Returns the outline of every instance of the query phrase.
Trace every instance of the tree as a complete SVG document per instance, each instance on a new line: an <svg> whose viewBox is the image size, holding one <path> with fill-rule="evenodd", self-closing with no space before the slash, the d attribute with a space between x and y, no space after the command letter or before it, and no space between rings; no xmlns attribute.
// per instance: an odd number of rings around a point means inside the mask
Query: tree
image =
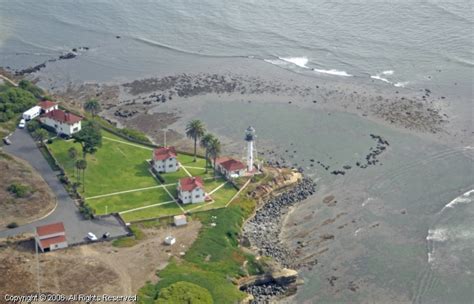
<svg viewBox="0 0 474 304"><path fill-rule="evenodd" d="M196 284L184 281L180 281L160 290L158 298L155 302L157 304L167 303L184 304L212 304L213 302L212 296L208 290Z"/></svg>
<svg viewBox="0 0 474 304"><path fill-rule="evenodd" d="M205 149L206 167L206 173L208 172L209 162L209 146L211 141L215 138L213 134L209 133L208 133L201 137L200 144L200 146Z"/></svg>
<svg viewBox="0 0 474 304"><path fill-rule="evenodd" d="M87 153L91 154L95 153L102 143L102 137L100 127L98 124L92 121L86 121L83 125L82 129L78 132L73 135L74 141L80 143L82 148L83 158L85 159Z"/></svg>
<svg viewBox="0 0 474 304"><path fill-rule="evenodd" d="M46 130L42 129L38 129L34 131L33 134L32 133L34 139L40 142L41 145L45 144L43 143L46 138L48 138L49 134Z"/></svg>
<svg viewBox="0 0 474 304"><path fill-rule="evenodd" d="M216 174L216 160L219 155L220 155L221 151L221 144L218 138L214 138L210 141L208 149L209 149L209 156L212 157L214 166L214 177Z"/></svg>
<svg viewBox="0 0 474 304"><path fill-rule="evenodd" d="M76 168L79 170L77 171L82 170L82 177L83 193L85 190L85 170L87 167L87 163L85 159L81 159L76 161Z"/></svg>
<svg viewBox="0 0 474 304"><path fill-rule="evenodd" d="M91 99L87 101L86 101L84 105L84 109L88 112L95 116L101 111L101 106L98 100L96 99Z"/></svg>
<svg viewBox="0 0 474 304"><path fill-rule="evenodd" d="M194 141L194 160L192 161L196 162L197 146L197 140L202 137L205 133L205 127L201 120L192 120L187 124L186 129L186 135L188 138L192 138Z"/></svg>

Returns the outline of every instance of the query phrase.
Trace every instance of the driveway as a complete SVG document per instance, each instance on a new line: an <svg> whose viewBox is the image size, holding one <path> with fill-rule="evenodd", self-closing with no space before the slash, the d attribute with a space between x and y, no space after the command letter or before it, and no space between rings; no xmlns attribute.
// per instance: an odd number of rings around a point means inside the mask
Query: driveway
<svg viewBox="0 0 474 304"><path fill-rule="evenodd" d="M84 220L78 210L74 202L56 176L61 172L54 172L37 147L36 144L26 130L22 129L17 129L10 137L12 144L8 146L3 147L5 151L29 162L31 166L35 168L43 178L55 194L58 203L56 208L50 215L43 219L21 226L17 228L0 231L0 238L16 235L22 233L34 233L35 228L38 226L56 222L63 222L65 226L67 239L69 244L73 244L83 242L87 233L92 232L99 237L105 232L109 232L112 237L127 235L127 229L122 225L118 219L113 216L99 219L89 220Z"/></svg>

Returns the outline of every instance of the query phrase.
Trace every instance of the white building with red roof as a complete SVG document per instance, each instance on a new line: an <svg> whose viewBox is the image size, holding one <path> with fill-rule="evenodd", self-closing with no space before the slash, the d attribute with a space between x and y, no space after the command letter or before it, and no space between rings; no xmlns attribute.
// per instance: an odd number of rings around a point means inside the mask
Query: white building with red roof
<svg viewBox="0 0 474 304"><path fill-rule="evenodd" d="M183 204L198 203L204 202L206 195L203 187L204 183L200 177L187 177L179 180L177 188L178 192L178 198Z"/></svg>
<svg viewBox="0 0 474 304"><path fill-rule="evenodd" d="M59 134L63 134L68 136L72 136L75 133L79 132L81 129L81 122L83 118L74 114L58 109L47 112L40 117L40 120L43 124L52 128Z"/></svg>
<svg viewBox="0 0 474 304"><path fill-rule="evenodd" d="M242 162L233 158L229 157L221 157L216 160L216 167L219 172L227 178L234 178L242 176L245 174L246 165Z"/></svg>
<svg viewBox="0 0 474 304"><path fill-rule="evenodd" d="M52 101L46 100L38 103L38 106L41 107L41 111L43 114L48 113L54 110L58 110L58 104Z"/></svg>
<svg viewBox="0 0 474 304"><path fill-rule="evenodd" d="M39 248L42 252L49 251L53 251L59 249L68 247L64 225L61 221L57 223L55 223L37 227L36 229L35 240Z"/></svg>
<svg viewBox="0 0 474 304"><path fill-rule="evenodd" d="M176 151L174 147L162 147L160 148L156 148L153 152L152 167L158 172L165 172L163 173L172 172L176 172L179 168L179 163L177 159L177 155Z"/></svg>

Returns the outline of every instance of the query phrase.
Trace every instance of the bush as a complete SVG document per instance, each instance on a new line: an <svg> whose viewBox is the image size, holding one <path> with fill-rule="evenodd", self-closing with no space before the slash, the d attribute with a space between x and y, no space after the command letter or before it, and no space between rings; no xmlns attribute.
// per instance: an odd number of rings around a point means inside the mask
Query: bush
<svg viewBox="0 0 474 304"><path fill-rule="evenodd" d="M201 304L213 303L212 297L208 290L199 286L195 284L183 281L175 283L161 290L158 298L155 303L160 304L165 303L190 304L197 303Z"/></svg>
<svg viewBox="0 0 474 304"><path fill-rule="evenodd" d="M88 220L93 218L93 213L94 213L92 208L89 205L85 204L84 204L79 207L80 214L81 213L84 217L84 218Z"/></svg>
<svg viewBox="0 0 474 304"><path fill-rule="evenodd" d="M31 133L35 131L39 128L40 128L40 123L36 120L30 120L27 124L27 130Z"/></svg>
<svg viewBox="0 0 474 304"><path fill-rule="evenodd" d="M16 183L12 184L6 189L13 194L18 198L22 198L26 197L30 194L31 190L28 186Z"/></svg>
<svg viewBox="0 0 474 304"><path fill-rule="evenodd" d="M21 113L35 105L37 101L36 97L30 92L19 87L9 87L0 91L0 122L6 121L14 117L17 113Z"/></svg>
<svg viewBox="0 0 474 304"><path fill-rule="evenodd" d="M19 87L29 92L35 96L37 98L41 98L44 93L42 89L38 87L31 82L27 80L21 80L19 83Z"/></svg>
<svg viewBox="0 0 474 304"><path fill-rule="evenodd" d="M125 128L121 129L118 129L119 132L128 137L132 139L133 139L144 142L149 143L150 141L146 135L144 133L137 130Z"/></svg>
<svg viewBox="0 0 474 304"><path fill-rule="evenodd" d="M7 227L7 228L11 229L16 228L19 226L16 222L12 222L8 224Z"/></svg>

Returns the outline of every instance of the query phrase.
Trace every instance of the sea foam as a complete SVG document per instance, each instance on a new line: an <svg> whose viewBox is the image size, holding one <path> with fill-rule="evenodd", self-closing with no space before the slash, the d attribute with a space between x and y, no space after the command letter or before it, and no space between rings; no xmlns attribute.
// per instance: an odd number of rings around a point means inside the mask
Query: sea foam
<svg viewBox="0 0 474 304"><path fill-rule="evenodd" d="M306 65L309 61L307 57L280 57L278 58L286 62L292 63L300 67L309 69L310 68Z"/></svg>
<svg viewBox="0 0 474 304"><path fill-rule="evenodd" d="M470 198L471 194L474 194L474 189L468 191L454 199L446 205L443 207L442 211L446 209L447 208L452 208L458 204L461 203L466 203L464 204L470 203L472 202L472 198Z"/></svg>
<svg viewBox="0 0 474 304"><path fill-rule="evenodd" d="M341 71L333 69L328 70L320 69L313 69L315 72L322 73L339 76L350 77L354 75L349 74L345 71Z"/></svg>

